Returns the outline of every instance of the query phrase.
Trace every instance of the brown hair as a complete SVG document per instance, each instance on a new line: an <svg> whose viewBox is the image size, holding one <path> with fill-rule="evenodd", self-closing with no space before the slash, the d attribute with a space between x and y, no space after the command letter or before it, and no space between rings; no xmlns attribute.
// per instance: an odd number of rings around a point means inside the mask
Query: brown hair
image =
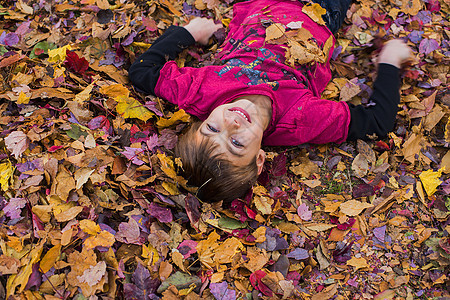
<svg viewBox="0 0 450 300"><path fill-rule="evenodd" d="M188 180L188 184L198 187L197 197L206 202L216 202L222 200L226 203L229 203L235 199L244 196L257 180L257 170L256 157L246 166L237 166L227 159L222 157L221 153L214 153L217 148L217 144L205 137L198 143L195 142L195 133L203 122L195 120L185 134L179 138L175 151L175 155L181 159L183 167L183 176Z"/></svg>

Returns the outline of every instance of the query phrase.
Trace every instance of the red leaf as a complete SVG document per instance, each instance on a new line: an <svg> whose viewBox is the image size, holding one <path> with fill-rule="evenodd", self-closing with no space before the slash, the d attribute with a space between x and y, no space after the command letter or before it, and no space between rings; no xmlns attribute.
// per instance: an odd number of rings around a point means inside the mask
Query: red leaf
<svg viewBox="0 0 450 300"><path fill-rule="evenodd" d="M272 297L273 294L271 290L263 283L262 283L261 279L267 275L264 271L260 270L258 270L251 274L249 278L251 283L254 288L262 292L265 296Z"/></svg>
<svg viewBox="0 0 450 300"><path fill-rule="evenodd" d="M246 214L247 214L249 218L254 219L255 219L255 218L257 214L257 213L252 210L246 206L243 208L245 208Z"/></svg>
<svg viewBox="0 0 450 300"><path fill-rule="evenodd" d="M77 73L82 74L86 72L89 67L89 64L87 60L83 57L80 58L75 52L71 51L66 51L66 59L65 63L64 63L67 68Z"/></svg>
<svg viewBox="0 0 450 300"><path fill-rule="evenodd" d="M272 175L276 177L285 175L287 171L286 167L286 163L287 159L284 153L281 153L273 159L272 165L272 169L271 171Z"/></svg>
<svg viewBox="0 0 450 300"><path fill-rule="evenodd" d="M194 224L198 222L200 218L200 214L199 209L200 205L199 201L196 197L191 194L188 194L185 199L186 209L187 214L191 222L191 224Z"/></svg>
<svg viewBox="0 0 450 300"><path fill-rule="evenodd" d="M383 141L377 141L376 145L375 146L376 150L378 151L382 151L386 150L386 151L390 150L390 146L386 143Z"/></svg>

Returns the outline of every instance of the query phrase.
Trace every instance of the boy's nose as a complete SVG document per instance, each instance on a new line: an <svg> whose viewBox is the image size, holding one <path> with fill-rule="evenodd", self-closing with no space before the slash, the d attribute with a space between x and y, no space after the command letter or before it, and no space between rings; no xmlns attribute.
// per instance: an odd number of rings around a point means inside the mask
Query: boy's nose
<svg viewBox="0 0 450 300"><path fill-rule="evenodd" d="M238 121L236 116L230 115L226 117L225 118L226 125L232 128L239 128L240 126L240 125L239 121Z"/></svg>

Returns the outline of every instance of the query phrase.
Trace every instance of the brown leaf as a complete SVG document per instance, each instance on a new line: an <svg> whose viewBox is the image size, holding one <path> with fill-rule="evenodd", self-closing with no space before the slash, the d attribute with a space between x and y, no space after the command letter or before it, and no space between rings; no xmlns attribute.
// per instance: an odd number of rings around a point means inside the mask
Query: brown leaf
<svg viewBox="0 0 450 300"><path fill-rule="evenodd" d="M283 24L279 23L275 23L266 28L266 35L265 40L268 41L277 39L283 36L285 32L285 29Z"/></svg>
<svg viewBox="0 0 450 300"><path fill-rule="evenodd" d="M312 296L311 300L326 300L332 298L337 292L337 288L338 284L336 283L329 286L328 286L320 292Z"/></svg>
<svg viewBox="0 0 450 300"><path fill-rule="evenodd" d="M352 169L357 177L364 177L367 173L369 169L369 165L367 160L362 154L358 154L355 158L352 163Z"/></svg>
<svg viewBox="0 0 450 300"><path fill-rule="evenodd" d="M355 200L350 200L341 204L340 207L341 212L348 216L355 216L361 213L364 209L373 207L375 205L363 202L362 202Z"/></svg>
<svg viewBox="0 0 450 300"><path fill-rule="evenodd" d="M357 139L357 148L358 152L366 158L369 163L374 163L376 160L376 156L374 151L373 150L365 141Z"/></svg>

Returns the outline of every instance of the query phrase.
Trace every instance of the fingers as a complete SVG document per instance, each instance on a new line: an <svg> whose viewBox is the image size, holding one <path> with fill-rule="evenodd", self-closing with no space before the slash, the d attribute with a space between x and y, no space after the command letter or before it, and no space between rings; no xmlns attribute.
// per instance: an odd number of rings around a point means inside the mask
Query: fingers
<svg viewBox="0 0 450 300"><path fill-rule="evenodd" d="M412 56L412 50L408 47L406 43L398 39L394 39L396 40L391 40L386 43L383 48L379 56L378 63L384 63L391 64L399 68L400 68L403 63L409 60Z"/></svg>
<svg viewBox="0 0 450 300"><path fill-rule="evenodd" d="M208 43L209 39L218 29L222 28L222 24L216 24L212 19L202 18L196 17L183 27L188 30L197 42L205 45Z"/></svg>

